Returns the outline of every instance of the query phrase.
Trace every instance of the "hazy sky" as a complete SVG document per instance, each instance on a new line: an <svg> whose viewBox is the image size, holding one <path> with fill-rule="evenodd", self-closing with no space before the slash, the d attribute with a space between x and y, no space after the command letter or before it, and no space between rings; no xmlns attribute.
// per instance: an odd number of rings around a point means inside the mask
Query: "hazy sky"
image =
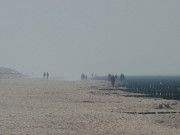
<svg viewBox="0 0 180 135"><path fill-rule="evenodd" d="M41 77L44 71L48 71L51 76L61 76L67 78L79 79L82 72L90 76L91 72L99 75L105 75L109 73L131 75L180 75L180 0L0 0L0 67L8 67L19 71L29 75L33 75L37 77Z"/></svg>

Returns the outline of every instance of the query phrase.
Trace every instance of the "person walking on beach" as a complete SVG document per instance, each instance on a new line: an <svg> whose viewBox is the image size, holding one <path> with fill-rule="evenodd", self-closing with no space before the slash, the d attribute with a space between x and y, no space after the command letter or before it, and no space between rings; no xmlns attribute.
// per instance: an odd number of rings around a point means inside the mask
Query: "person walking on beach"
<svg viewBox="0 0 180 135"><path fill-rule="evenodd" d="M44 80L46 76L46 75L45 71L43 74Z"/></svg>
<svg viewBox="0 0 180 135"><path fill-rule="evenodd" d="M47 75L47 80L49 77L49 73L47 71L46 77Z"/></svg>
<svg viewBox="0 0 180 135"><path fill-rule="evenodd" d="M85 77L84 73L82 73L81 78L83 81L85 78Z"/></svg>
<svg viewBox="0 0 180 135"><path fill-rule="evenodd" d="M122 74L120 76L120 80L122 83L125 79L125 76L126 75Z"/></svg>
<svg viewBox="0 0 180 135"><path fill-rule="evenodd" d="M118 77L116 73L115 78L116 81Z"/></svg>
<svg viewBox="0 0 180 135"><path fill-rule="evenodd" d="M111 77L111 81L113 88L115 83L115 78L113 74Z"/></svg>

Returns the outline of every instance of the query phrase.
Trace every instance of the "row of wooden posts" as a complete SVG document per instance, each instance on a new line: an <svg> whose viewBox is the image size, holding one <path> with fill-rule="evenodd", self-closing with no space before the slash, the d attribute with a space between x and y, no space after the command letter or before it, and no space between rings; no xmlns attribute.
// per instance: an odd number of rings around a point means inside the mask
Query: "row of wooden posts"
<svg viewBox="0 0 180 135"><path fill-rule="evenodd" d="M124 90L126 91L136 93L141 93L145 95L143 96L156 97L168 99L171 99L180 100L180 83L178 87L178 85L160 85L162 84L158 85L148 84L133 83L129 83L127 84L126 85L127 89Z"/></svg>

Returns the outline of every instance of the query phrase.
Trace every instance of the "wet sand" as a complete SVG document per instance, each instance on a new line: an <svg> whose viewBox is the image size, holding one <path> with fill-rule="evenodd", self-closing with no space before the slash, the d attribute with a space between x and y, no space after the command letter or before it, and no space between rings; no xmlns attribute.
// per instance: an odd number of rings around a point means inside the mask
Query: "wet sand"
<svg viewBox="0 0 180 135"><path fill-rule="evenodd" d="M0 79L0 135L176 135L180 134L180 113L174 113L180 111L180 102L173 100L167 100L155 98L131 97L126 97L127 95L132 94L117 90L98 90L104 88L111 88L109 82L103 81L95 81L91 80L83 81L66 81L54 80L32 79ZM142 112L152 112L156 114L142 114ZM172 113L161 113L159 112L174 112ZM160 105L164 105L161 108Z"/></svg>

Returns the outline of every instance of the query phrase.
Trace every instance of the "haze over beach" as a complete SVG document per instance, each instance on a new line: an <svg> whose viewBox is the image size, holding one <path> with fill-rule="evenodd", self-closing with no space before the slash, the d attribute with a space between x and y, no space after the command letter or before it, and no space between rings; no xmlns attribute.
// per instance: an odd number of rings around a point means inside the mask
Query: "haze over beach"
<svg viewBox="0 0 180 135"><path fill-rule="evenodd" d="M42 73L48 71L51 77L60 77L65 79L78 80L83 72L89 76L93 73L100 75L106 75L110 73L118 74L123 73L127 75L180 75L180 64L179 60L180 48L180 19L179 15L180 11L180 1L176 0L153 0L149 1L139 0L91 0L34 0L28 1L20 0L10 1L0 0L0 15L1 19L0 24L0 56L1 66L11 68L34 77L42 77Z"/></svg>
<svg viewBox="0 0 180 135"><path fill-rule="evenodd" d="M180 64L179 60L180 52L180 0L174 0L80 0L1 0L0 3L0 116L0 135L180 135ZM97 77L93 79L92 74Z"/></svg>

